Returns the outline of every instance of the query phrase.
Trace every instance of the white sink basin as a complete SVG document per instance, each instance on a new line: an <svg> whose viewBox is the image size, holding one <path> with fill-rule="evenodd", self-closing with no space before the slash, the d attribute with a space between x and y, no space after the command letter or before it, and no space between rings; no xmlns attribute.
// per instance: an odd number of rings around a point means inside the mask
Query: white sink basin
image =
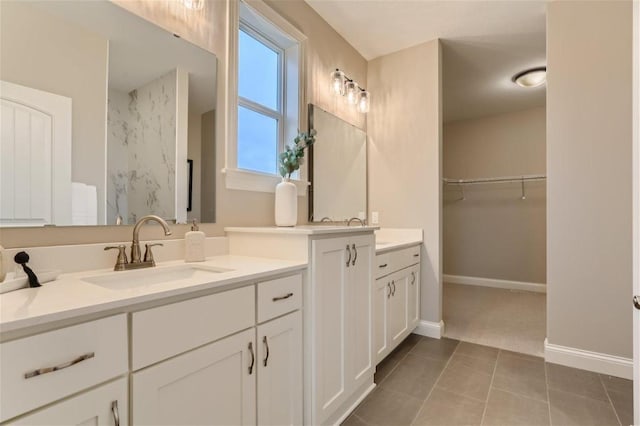
<svg viewBox="0 0 640 426"><path fill-rule="evenodd" d="M171 267L156 267L144 269L128 271L121 271L81 278L85 282L109 289L121 290L142 287L146 287L178 281L189 280L205 281L216 276L221 273L232 271L231 269L217 268L207 266L193 265L179 265Z"/></svg>

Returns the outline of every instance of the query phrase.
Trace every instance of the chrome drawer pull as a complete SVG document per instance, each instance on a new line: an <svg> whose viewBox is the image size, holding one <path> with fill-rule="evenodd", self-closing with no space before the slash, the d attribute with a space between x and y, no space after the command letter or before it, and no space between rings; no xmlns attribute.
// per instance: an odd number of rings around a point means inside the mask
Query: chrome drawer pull
<svg viewBox="0 0 640 426"><path fill-rule="evenodd" d="M412 257L419 257L419 254L417 253L412 255L414 256Z"/></svg>
<svg viewBox="0 0 640 426"><path fill-rule="evenodd" d="M264 367L267 367L270 353L269 347L267 339L267 335L263 337L263 342L265 346L266 351L266 355L263 362Z"/></svg>
<svg viewBox="0 0 640 426"><path fill-rule="evenodd" d="M86 360L94 358L95 354L94 352L91 352L78 357L71 361L52 367L47 367L35 370L25 373L24 377L27 379L41 375L47 374L53 372L67 368Z"/></svg>
<svg viewBox="0 0 640 426"><path fill-rule="evenodd" d="M379 265L379 268L386 268L388 266L385 262L385 264Z"/></svg>
<svg viewBox="0 0 640 426"><path fill-rule="evenodd" d="M352 257L352 253L349 245L347 243L346 250L347 251L349 258L348 256L348 260L346 262L346 266L349 267Z"/></svg>
<svg viewBox="0 0 640 426"><path fill-rule="evenodd" d="M116 401L115 399L114 401L112 401L111 409L112 411L114 422L114 426L120 426L119 412L117 399Z"/></svg>
<svg viewBox="0 0 640 426"><path fill-rule="evenodd" d="M358 255L356 245L354 244L352 244L352 249L354 253L354 257L352 262L352 266L355 266L357 259Z"/></svg>
<svg viewBox="0 0 640 426"><path fill-rule="evenodd" d="M281 296L272 298L273 303L274 302L287 299L293 296L295 294L293 293L289 293L284 296Z"/></svg>

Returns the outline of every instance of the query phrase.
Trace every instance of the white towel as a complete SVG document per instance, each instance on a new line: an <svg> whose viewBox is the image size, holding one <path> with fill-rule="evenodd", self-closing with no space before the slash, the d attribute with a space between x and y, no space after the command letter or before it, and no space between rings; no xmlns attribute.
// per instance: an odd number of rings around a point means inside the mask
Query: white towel
<svg viewBox="0 0 640 426"><path fill-rule="evenodd" d="M97 190L96 186L86 184L77 182L72 182L72 224L77 225L97 225Z"/></svg>

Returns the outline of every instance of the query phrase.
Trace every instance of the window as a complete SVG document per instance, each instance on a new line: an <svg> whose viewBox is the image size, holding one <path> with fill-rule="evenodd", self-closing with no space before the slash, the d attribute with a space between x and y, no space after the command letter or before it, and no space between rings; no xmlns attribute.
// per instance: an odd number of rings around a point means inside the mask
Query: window
<svg viewBox="0 0 640 426"><path fill-rule="evenodd" d="M298 130L306 128L303 92L303 45L306 37L261 0L244 1L238 0L236 39L237 61L230 61L229 73L237 78L236 82L231 79L230 90L234 91L237 82L237 97L230 96L228 105L229 115L229 134L225 172L226 188L233 189L272 192L280 178L278 174L278 155L296 135ZM294 177L302 182L297 182L300 195L306 194L306 172L301 170L301 175Z"/></svg>
<svg viewBox="0 0 640 426"><path fill-rule="evenodd" d="M238 127L237 140L238 152L238 168L276 174L278 154L283 149L284 127L282 106L283 70L283 50L241 22L239 31L238 78Z"/></svg>

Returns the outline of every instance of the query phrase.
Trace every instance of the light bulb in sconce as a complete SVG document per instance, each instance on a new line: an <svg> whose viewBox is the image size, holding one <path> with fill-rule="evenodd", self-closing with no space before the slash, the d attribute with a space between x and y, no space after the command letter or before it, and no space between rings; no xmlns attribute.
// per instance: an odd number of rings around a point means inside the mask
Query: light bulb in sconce
<svg viewBox="0 0 640 426"><path fill-rule="evenodd" d="M370 108L370 96L369 92L365 90L361 90L359 94L358 93L357 107L358 111L362 113L368 113Z"/></svg>
<svg viewBox="0 0 640 426"><path fill-rule="evenodd" d="M193 10L201 10L204 6L204 1L206 0L181 0L182 4L184 5L186 9Z"/></svg>
<svg viewBox="0 0 640 426"><path fill-rule="evenodd" d="M345 74L337 68L335 71L331 73L330 80L330 89L333 94L337 95L341 95L341 96L345 94Z"/></svg>
<svg viewBox="0 0 640 426"><path fill-rule="evenodd" d="M357 83L352 80L350 80L345 84L347 101L349 104L356 105L358 101L358 95L359 89L357 85Z"/></svg>

